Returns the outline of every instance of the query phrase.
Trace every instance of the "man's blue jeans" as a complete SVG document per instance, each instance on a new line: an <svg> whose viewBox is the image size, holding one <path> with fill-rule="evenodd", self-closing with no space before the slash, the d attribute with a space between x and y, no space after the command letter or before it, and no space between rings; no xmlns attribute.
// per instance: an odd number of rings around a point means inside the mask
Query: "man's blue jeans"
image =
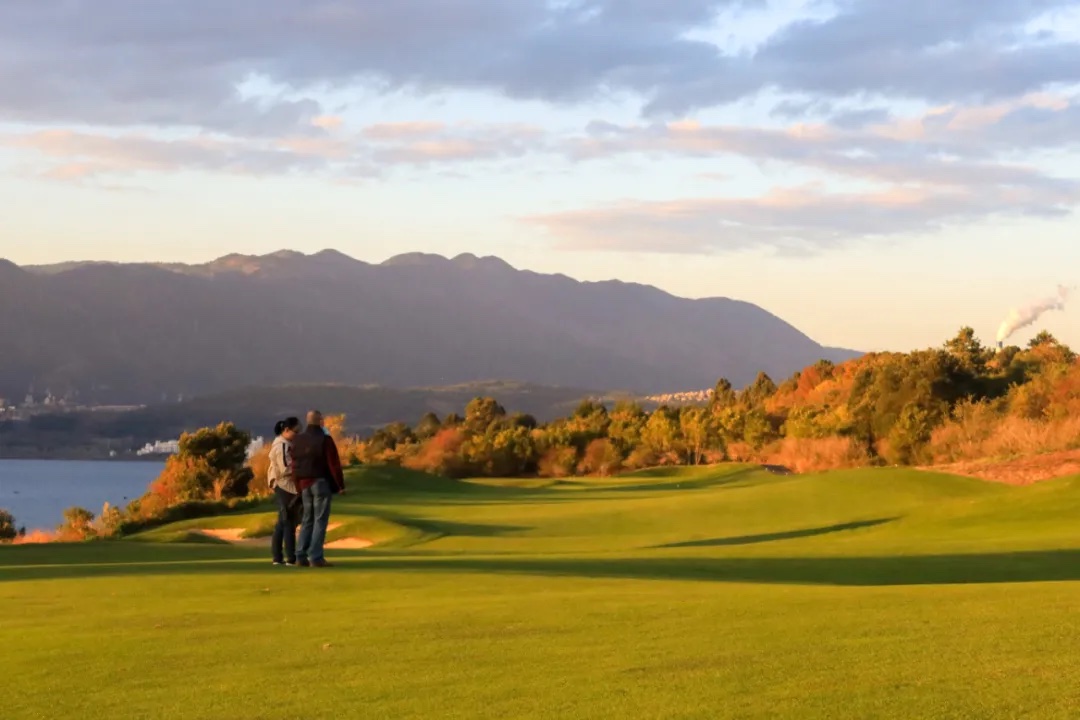
<svg viewBox="0 0 1080 720"><path fill-rule="evenodd" d="M324 560L324 544L330 515L332 495L328 479L321 479L302 491L303 513L297 551L298 561L308 560L313 563Z"/></svg>

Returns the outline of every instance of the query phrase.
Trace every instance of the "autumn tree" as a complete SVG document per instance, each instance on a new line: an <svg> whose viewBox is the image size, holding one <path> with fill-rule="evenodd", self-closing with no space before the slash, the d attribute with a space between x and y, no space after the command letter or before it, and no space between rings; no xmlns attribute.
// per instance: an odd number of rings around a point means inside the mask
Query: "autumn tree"
<svg viewBox="0 0 1080 720"><path fill-rule="evenodd" d="M641 444L642 431L649 418L648 414L638 404L630 402L623 402L616 405L610 414L607 432L608 438L624 457L628 455Z"/></svg>
<svg viewBox="0 0 1080 720"><path fill-rule="evenodd" d="M1030 341L1027 355L1042 366L1058 364L1068 364L1076 361L1076 355L1068 346L1062 343L1054 336L1046 331L1041 331Z"/></svg>
<svg viewBox="0 0 1080 720"><path fill-rule="evenodd" d="M345 414L337 414L335 415L326 415L323 419L323 429L328 434L338 443L345 438L347 418Z"/></svg>
<svg viewBox="0 0 1080 720"><path fill-rule="evenodd" d="M581 454L592 441L606 437L610 423L610 418L605 406L591 400L584 400L566 421L564 425L565 429L568 434L568 440Z"/></svg>
<svg viewBox="0 0 1080 720"><path fill-rule="evenodd" d="M709 410L714 414L718 414L722 410L734 406L738 399L737 394L731 382L726 378L721 378L717 383L711 393L708 405Z"/></svg>
<svg viewBox="0 0 1080 720"><path fill-rule="evenodd" d="M94 521L95 517L92 512L80 507L69 507L63 511L63 523L57 527L57 531L62 538L72 538L83 540L95 537Z"/></svg>
<svg viewBox="0 0 1080 720"><path fill-rule="evenodd" d="M435 436L442 428L442 424L438 416L432 412L428 412L423 416L414 429L414 435L420 441L426 441Z"/></svg>
<svg viewBox="0 0 1080 720"><path fill-rule="evenodd" d="M144 497L140 505L142 515L151 515L172 504L196 500L240 498L246 496L254 473L247 463L247 450L251 441L250 433L237 429L232 423L224 423L212 428L203 428L192 433L185 433L180 437L178 453L168 458L162 474L151 484L149 493L154 499Z"/></svg>
<svg viewBox="0 0 1080 720"><path fill-rule="evenodd" d="M586 448L579 466L580 472L588 474L594 474L604 477L617 473L621 469L622 455L609 438L597 438L590 442Z"/></svg>
<svg viewBox="0 0 1080 720"><path fill-rule="evenodd" d="M987 364L992 357L993 353L984 347L976 337L973 328L965 326L961 328L957 335L944 344L945 351L957 361L959 369L974 378L979 378L986 374Z"/></svg>
<svg viewBox="0 0 1080 720"><path fill-rule="evenodd" d="M449 427L440 430L431 438L422 444L416 453L403 459L403 464L410 469L451 477L463 477L467 475L465 461L461 450L466 440L465 434L461 428Z"/></svg>
<svg viewBox="0 0 1080 720"><path fill-rule="evenodd" d="M506 417L506 410L492 397L477 397L468 403L465 410L464 427L469 434L483 434L495 422Z"/></svg>
<svg viewBox="0 0 1080 720"><path fill-rule="evenodd" d="M233 423L222 423L213 428L203 428L193 433L185 433L180 437L178 457L195 459L203 461L207 470L212 476L210 480L215 499L237 498L247 496L248 486L254 474L247 466L247 452L251 442L251 433L238 429Z"/></svg>
<svg viewBox="0 0 1080 720"><path fill-rule="evenodd" d="M10 512L4 509L0 508L0 541L9 541L15 539L18 535L15 517Z"/></svg>
<svg viewBox="0 0 1080 720"><path fill-rule="evenodd" d="M670 464L678 459L678 444L681 439L679 414L678 410L665 406L661 406L652 413L642 432L642 444L661 462Z"/></svg>
<svg viewBox="0 0 1080 720"><path fill-rule="evenodd" d="M770 376L764 372L760 372L757 376L754 382L740 393L740 399L743 404L750 407L759 407L764 406L766 400L773 396L778 390L777 386Z"/></svg>
<svg viewBox="0 0 1080 720"><path fill-rule="evenodd" d="M721 443L716 420L706 407L684 407L680 413L680 433L688 453L687 460L689 464L696 465L701 464L707 452L720 449Z"/></svg>

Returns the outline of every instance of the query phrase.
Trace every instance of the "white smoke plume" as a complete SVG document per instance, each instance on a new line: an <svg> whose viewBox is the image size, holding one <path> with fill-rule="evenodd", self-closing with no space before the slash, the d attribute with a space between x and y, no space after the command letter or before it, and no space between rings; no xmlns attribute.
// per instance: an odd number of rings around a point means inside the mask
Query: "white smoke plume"
<svg viewBox="0 0 1080 720"><path fill-rule="evenodd" d="M1065 310L1071 289L1064 286L1059 286L1057 295L1042 300L1023 307L1011 310L1006 318L1002 323L998 331L997 340L1000 343L1012 336L1017 331L1034 323L1045 313L1054 310Z"/></svg>

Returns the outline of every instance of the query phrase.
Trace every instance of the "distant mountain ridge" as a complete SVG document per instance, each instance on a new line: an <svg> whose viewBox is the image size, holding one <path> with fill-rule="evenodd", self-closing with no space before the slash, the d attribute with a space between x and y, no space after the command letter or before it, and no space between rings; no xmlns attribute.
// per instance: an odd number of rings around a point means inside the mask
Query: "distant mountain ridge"
<svg viewBox="0 0 1080 720"><path fill-rule="evenodd" d="M787 323L753 304L724 298L687 300L648 286L615 281L579 282L568 277L518 270L499 258L463 254L453 258L415 253L400 255L376 266L329 249L310 255L288 250L262 256L228 255L200 265L79 263L21 268L0 260L0 396L19 399L31 388L94 402L144 402L223 391L238 387L295 383L379 384L394 387L436 386L492 380L651 393L710 387L722 375L743 386L762 369L778 379L822 358L838 361L858 355L853 351L823 347Z"/></svg>

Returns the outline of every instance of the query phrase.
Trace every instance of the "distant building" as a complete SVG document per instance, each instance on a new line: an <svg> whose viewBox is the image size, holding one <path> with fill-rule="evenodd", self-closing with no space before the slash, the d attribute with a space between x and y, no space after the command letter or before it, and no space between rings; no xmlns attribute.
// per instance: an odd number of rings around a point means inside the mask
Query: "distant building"
<svg viewBox="0 0 1080 720"><path fill-rule="evenodd" d="M171 455L176 454L179 450L179 440L170 440L168 441L158 441L146 444L143 448L136 451L136 455L141 457L145 456L160 455Z"/></svg>

